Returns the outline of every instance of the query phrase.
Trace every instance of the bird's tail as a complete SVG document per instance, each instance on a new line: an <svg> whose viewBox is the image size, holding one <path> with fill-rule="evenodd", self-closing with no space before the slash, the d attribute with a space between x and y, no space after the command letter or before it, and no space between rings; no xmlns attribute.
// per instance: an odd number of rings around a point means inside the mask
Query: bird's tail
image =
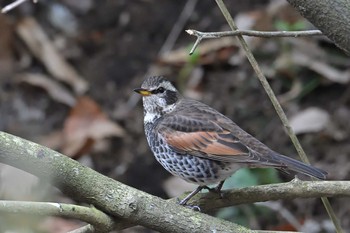
<svg viewBox="0 0 350 233"><path fill-rule="evenodd" d="M300 173L323 180L327 178L327 172L323 170L310 165L308 165L304 163L294 159L276 153L275 157L274 159L279 161L282 164L286 166L286 169L294 171ZM284 168L280 168L283 170L284 170Z"/></svg>

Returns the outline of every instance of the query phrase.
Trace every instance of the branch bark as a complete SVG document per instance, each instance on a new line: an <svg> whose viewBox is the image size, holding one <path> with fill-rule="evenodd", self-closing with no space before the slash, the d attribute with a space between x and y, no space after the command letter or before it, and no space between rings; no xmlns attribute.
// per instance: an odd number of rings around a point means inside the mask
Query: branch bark
<svg viewBox="0 0 350 233"><path fill-rule="evenodd" d="M307 19L319 29L328 37L340 48L350 55L350 1L348 0L287 0L299 13Z"/></svg>
<svg viewBox="0 0 350 233"><path fill-rule="evenodd" d="M101 210L115 217L115 230L136 225L142 225L159 231L174 232L181 232L185 231L202 232L212 229L226 231L247 232L247 229L232 223L217 219L182 207L176 204L175 198L166 201L135 189L100 174L67 157L47 148L6 133L0 132L0 162L14 166L31 173L54 184L72 198L92 204ZM214 194L199 194L193 198L193 202L201 207L204 212L214 209L240 204L282 199L305 198L325 196L333 197L350 196L350 181L322 181L314 182L295 179L288 183L257 186L225 191L223 199ZM84 221L97 225L85 217ZM106 225L111 226L110 222Z"/></svg>
<svg viewBox="0 0 350 233"><path fill-rule="evenodd" d="M47 180L69 196L76 199L93 205L104 212L120 219L120 224L116 223L116 228L122 228L131 224L142 225L161 232L206 232L210 231L221 232L251 232L248 229L233 223L203 214L148 194L130 187L110 178L106 177L91 169L83 166L70 158L52 150L34 143L0 131L0 162L11 165L35 175L42 179Z"/></svg>
<svg viewBox="0 0 350 233"><path fill-rule="evenodd" d="M192 202L201 207L201 210L205 212L210 210L242 204L270 201L282 199L308 198L329 197L350 197L350 181L302 181L296 178L295 179L287 183L263 185L229 190L223 192L223 197L221 198L218 194L212 193L198 194L191 199Z"/></svg>
<svg viewBox="0 0 350 233"><path fill-rule="evenodd" d="M49 215L56 216L67 217L80 220L89 223L93 226L94 231L103 233L104 232L108 232L114 230L114 221L107 215L103 212L92 207L87 207L70 204L59 203L45 202L14 201L6 201L0 200L0 213L24 214L35 215Z"/></svg>

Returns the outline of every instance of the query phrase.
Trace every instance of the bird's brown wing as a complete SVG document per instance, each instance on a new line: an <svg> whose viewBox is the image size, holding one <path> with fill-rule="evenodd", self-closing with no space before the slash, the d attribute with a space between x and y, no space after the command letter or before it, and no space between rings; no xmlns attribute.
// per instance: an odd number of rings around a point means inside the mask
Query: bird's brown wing
<svg viewBox="0 0 350 233"><path fill-rule="evenodd" d="M194 100L183 100L184 103L178 105L177 110L171 115L166 115L160 123L156 126L156 130L165 141L174 149L179 152L219 161L240 163L255 167L274 167L284 171L288 169L321 179L326 179L327 172L280 154L273 151L238 126L229 119L210 107Z"/></svg>
<svg viewBox="0 0 350 233"><path fill-rule="evenodd" d="M258 162L262 165L267 165L272 166L274 165L267 162L259 153L253 151L244 144L228 130L221 127L214 121L206 118L196 118L189 116L181 116L177 115L175 116L169 116L163 119L163 121L158 125L156 130L169 145L175 150L180 153L185 153L220 161L231 162L254 164Z"/></svg>

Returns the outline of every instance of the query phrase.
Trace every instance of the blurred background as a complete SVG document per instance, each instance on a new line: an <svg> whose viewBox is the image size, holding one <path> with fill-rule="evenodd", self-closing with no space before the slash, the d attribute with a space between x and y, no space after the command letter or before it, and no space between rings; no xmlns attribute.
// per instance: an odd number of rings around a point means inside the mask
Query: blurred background
<svg viewBox="0 0 350 233"><path fill-rule="evenodd" d="M222 38L203 41L192 56L187 55L196 38L188 35L184 29L192 29L209 32L230 30L214 1L154 0L123 1L63 0L39 0L37 4L28 1L6 14L0 14L0 130L22 137L57 150L106 175L131 186L163 198L169 198L191 190L195 187L169 175L154 158L147 145L143 130L143 111L140 99L132 90L140 86L145 77L151 75L164 75L173 82L185 96L207 103L232 119L244 129L278 152L299 159L269 100L235 38ZM349 141L350 127L350 60L326 38L321 36L305 38L246 38L262 69L279 99L312 164L329 172L329 180L344 180L350 178L350 145ZM335 232L320 199L299 199L236 206L215 211L211 214L246 226L252 229L279 230L295 230L307 232ZM226 3L240 29L261 30L305 30L315 29L284 1L254 0L233 0ZM31 175L0 163L0 199L17 200L49 201L76 203L48 184L44 184ZM85 224L77 221L55 217L44 217L1 215L0 220L0 232L67 232ZM293 175L283 174L271 169L242 169L225 182L225 189L293 180ZM350 231L350 206L343 204L349 201L342 198L330 198L331 203L345 231ZM154 232L141 227L133 227L122 232ZM13 1L0 0L2 8Z"/></svg>

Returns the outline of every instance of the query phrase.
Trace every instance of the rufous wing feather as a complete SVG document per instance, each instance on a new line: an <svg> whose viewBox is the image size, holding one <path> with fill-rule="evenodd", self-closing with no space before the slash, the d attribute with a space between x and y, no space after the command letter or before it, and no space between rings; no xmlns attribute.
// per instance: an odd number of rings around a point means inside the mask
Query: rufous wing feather
<svg viewBox="0 0 350 233"><path fill-rule="evenodd" d="M229 131L216 132L214 131L203 131L187 132L177 131L170 128L163 128L159 132L170 146L177 151L184 152L197 155L199 154L206 155L210 158L221 160L225 160L229 161L231 156L233 157L238 156L243 158L242 163L244 158L249 159L249 152L248 148L241 143L232 136Z"/></svg>

